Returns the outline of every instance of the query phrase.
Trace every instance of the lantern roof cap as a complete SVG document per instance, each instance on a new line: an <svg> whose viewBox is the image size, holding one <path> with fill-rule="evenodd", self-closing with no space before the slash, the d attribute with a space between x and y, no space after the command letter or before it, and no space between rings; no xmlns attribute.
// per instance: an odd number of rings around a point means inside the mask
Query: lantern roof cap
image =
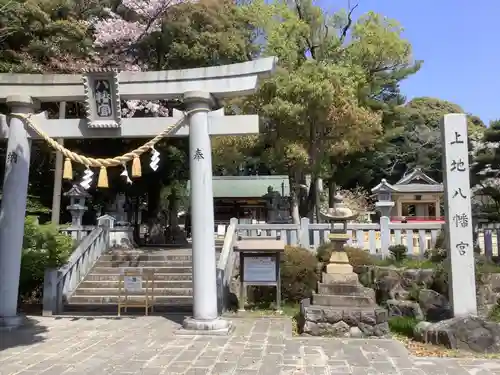
<svg viewBox="0 0 500 375"><path fill-rule="evenodd" d="M70 190L65 193L64 192L64 196L79 198L85 198L90 197L90 194L82 187L78 184L74 184L71 188Z"/></svg>

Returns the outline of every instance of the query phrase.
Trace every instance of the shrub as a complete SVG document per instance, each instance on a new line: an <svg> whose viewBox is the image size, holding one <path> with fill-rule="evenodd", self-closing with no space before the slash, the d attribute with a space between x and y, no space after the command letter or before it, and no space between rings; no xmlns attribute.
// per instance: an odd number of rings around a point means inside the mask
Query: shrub
<svg viewBox="0 0 500 375"><path fill-rule="evenodd" d="M333 247L333 243L329 242L326 242L318 247L316 251L316 257L318 261L319 262L324 263L328 263L330 259L332 253L334 249Z"/></svg>
<svg viewBox="0 0 500 375"><path fill-rule="evenodd" d="M313 291L317 288L318 276L316 271L317 265L317 261L315 255L311 252L302 248L290 246L286 246L284 254L281 259L281 294L283 302L288 303L296 303L305 298L310 298ZM275 302L275 293L270 290L275 288L263 287L254 287L249 291L248 298L250 303L254 303L269 304Z"/></svg>
<svg viewBox="0 0 500 375"><path fill-rule="evenodd" d="M447 257L447 253L446 249L440 248L433 248L435 249L430 249L425 252L425 257L434 263L440 263L446 259Z"/></svg>
<svg viewBox="0 0 500 375"><path fill-rule="evenodd" d="M54 225L49 224L45 225L39 225L35 217L27 217L25 221L22 255L20 279L19 292L20 298L24 300L38 300L41 296L44 274L45 269L51 267L59 267L65 264L73 249L73 242L71 237L59 233L58 228Z"/></svg>
<svg viewBox="0 0 500 375"><path fill-rule="evenodd" d="M397 245L388 246L390 247L388 249L391 254L391 257L395 260L393 261L400 262L407 258L407 247L401 244Z"/></svg>
<svg viewBox="0 0 500 375"><path fill-rule="evenodd" d="M373 265L376 263L372 255L367 251L360 248L349 246L345 246L344 249L348 256L350 264L354 267L358 266Z"/></svg>
<svg viewBox="0 0 500 375"><path fill-rule="evenodd" d="M399 316L390 318L388 322L391 332L406 336L407 337L413 337L414 328L419 322L419 320L413 317Z"/></svg>
<svg viewBox="0 0 500 375"><path fill-rule="evenodd" d="M441 230L438 235L436 239L436 243L434 244L434 248L437 249L442 249L446 248L446 238L445 231L443 230Z"/></svg>
<svg viewBox="0 0 500 375"><path fill-rule="evenodd" d="M312 293L317 288L318 276L316 271L317 265L317 260L313 253L305 249L297 247L287 246L281 262L282 297L284 301L291 302L298 302L302 299L311 297Z"/></svg>

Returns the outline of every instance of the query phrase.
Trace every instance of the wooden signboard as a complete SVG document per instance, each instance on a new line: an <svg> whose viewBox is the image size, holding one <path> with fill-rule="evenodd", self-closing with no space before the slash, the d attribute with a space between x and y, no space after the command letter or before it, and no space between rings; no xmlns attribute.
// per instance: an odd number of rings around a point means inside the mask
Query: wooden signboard
<svg viewBox="0 0 500 375"><path fill-rule="evenodd" d="M119 284L118 307L118 316L120 316L122 308L126 313L128 307L144 307L146 317L149 313L149 308L153 313L154 305L154 271L132 270L125 270L120 274ZM138 295L145 298L141 299L131 298L130 297Z"/></svg>
<svg viewBox="0 0 500 375"><path fill-rule="evenodd" d="M278 239L274 240L261 238L249 238L243 239L240 237L233 250L239 253L240 259L240 303L239 310L244 311L246 301L247 287L251 285L256 286L272 286L276 287L276 308L279 312L281 308L281 291L280 268L280 255L284 252L285 242Z"/></svg>

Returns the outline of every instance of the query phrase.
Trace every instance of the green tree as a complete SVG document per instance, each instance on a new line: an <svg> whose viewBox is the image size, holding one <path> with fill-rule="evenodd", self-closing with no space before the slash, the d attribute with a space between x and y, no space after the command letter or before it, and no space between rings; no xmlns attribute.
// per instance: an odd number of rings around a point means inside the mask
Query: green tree
<svg viewBox="0 0 500 375"><path fill-rule="evenodd" d="M382 130L383 105L397 88L397 82L417 70L419 64L411 60L411 45L401 37L401 27L394 21L371 12L353 21L353 9L329 15L309 0L291 2L277 1L270 5L255 2L253 6L261 8L264 54L278 56L279 68L275 75L263 84L256 95L244 101L243 109L261 114L266 130L258 146L263 148L263 158L274 167L275 171L288 174L293 182L292 195L295 202L293 215L296 221L299 216L310 216L318 200L320 178L332 178L333 168L351 153L372 148ZM312 174L312 182L307 192L299 189L306 174Z"/></svg>

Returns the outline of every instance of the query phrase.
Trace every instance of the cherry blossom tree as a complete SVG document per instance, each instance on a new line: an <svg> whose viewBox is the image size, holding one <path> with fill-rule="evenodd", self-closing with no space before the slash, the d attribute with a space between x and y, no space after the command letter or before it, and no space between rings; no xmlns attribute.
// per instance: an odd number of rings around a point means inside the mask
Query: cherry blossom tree
<svg viewBox="0 0 500 375"><path fill-rule="evenodd" d="M95 19L94 23L96 31L95 42L96 46L105 48L110 47L116 51L129 49L153 32L160 30L163 17L169 8L185 1L183 0L123 0L116 11L109 9L106 10L108 17L103 19Z"/></svg>

